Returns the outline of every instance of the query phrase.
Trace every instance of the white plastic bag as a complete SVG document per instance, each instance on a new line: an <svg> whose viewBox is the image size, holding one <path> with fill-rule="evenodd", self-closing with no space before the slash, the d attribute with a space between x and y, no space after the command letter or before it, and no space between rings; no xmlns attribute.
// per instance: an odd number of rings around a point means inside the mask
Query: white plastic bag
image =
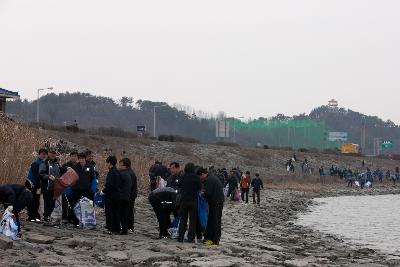
<svg viewBox="0 0 400 267"><path fill-rule="evenodd" d="M229 185L226 185L223 190L224 196L227 197L228 195L229 189Z"/></svg>
<svg viewBox="0 0 400 267"><path fill-rule="evenodd" d="M369 180L365 185L366 188L368 188L372 186L372 184Z"/></svg>
<svg viewBox="0 0 400 267"><path fill-rule="evenodd" d="M163 188L167 186L167 181L160 177L159 178L158 188Z"/></svg>
<svg viewBox="0 0 400 267"><path fill-rule="evenodd" d="M53 211L51 215L51 217L52 221L58 224L61 224L62 220L62 195L60 195L55 201L55 206Z"/></svg>
<svg viewBox="0 0 400 267"><path fill-rule="evenodd" d="M12 239L13 240L17 240L18 230L18 226L13 216L13 214L6 210L2 218L0 225L0 233Z"/></svg>
<svg viewBox="0 0 400 267"><path fill-rule="evenodd" d="M355 184L358 188L360 185L361 184L357 181L355 181Z"/></svg>
<svg viewBox="0 0 400 267"><path fill-rule="evenodd" d="M89 200L88 198L84 197L85 198L81 198L75 206L74 209L74 213L77 218L78 218L81 227L86 227L91 228L96 226L95 211L93 205L93 201Z"/></svg>

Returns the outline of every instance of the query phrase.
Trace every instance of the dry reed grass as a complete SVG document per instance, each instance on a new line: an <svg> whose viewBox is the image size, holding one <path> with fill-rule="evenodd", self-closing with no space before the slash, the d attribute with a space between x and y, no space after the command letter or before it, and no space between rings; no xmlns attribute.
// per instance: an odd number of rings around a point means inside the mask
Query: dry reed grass
<svg viewBox="0 0 400 267"><path fill-rule="evenodd" d="M39 131L27 127L9 120L4 115L0 115L0 184L15 183L23 183L27 175L28 169L35 156L36 152L44 142L44 138L41 138Z"/></svg>

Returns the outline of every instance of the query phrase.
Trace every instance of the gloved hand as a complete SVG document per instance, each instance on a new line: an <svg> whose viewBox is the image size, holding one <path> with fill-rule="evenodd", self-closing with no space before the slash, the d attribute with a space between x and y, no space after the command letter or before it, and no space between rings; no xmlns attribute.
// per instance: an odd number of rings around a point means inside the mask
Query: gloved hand
<svg viewBox="0 0 400 267"><path fill-rule="evenodd" d="M13 206L8 206L7 209L7 211L11 213L13 210Z"/></svg>

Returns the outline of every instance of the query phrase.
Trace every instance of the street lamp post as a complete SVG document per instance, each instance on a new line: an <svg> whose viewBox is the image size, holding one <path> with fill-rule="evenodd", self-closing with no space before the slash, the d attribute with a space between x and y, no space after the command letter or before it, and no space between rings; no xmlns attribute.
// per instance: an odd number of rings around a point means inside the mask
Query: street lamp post
<svg viewBox="0 0 400 267"><path fill-rule="evenodd" d="M40 120L39 113L39 103L40 91L47 90L51 90L55 89L52 87L47 88L37 89L37 110L36 119L38 124Z"/></svg>
<svg viewBox="0 0 400 267"><path fill-rule="evenodd" d="M234 117L234 124L233 129L234 127L233 131L234 129L233 138L233 143L236 143L236 120ZM243 119L245 117L238 117L239 119Z"/></svg>
<svg viewBox="0 0 400 267"><path fill-rule="evenodd" d="M156 108L159 108L167 106L166 103L165 105L155 106L152 108L154 109L153 112L154 110L153 115L153 136L155 139L156 135Z"/></svg>

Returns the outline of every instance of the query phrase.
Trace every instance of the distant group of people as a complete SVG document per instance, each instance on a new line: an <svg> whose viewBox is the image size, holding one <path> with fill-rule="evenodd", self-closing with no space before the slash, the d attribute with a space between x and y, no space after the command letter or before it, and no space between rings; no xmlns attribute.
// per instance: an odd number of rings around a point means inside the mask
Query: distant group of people
<svg viewBox="0 0 400 267"><path fill-rule="evenodd" d="M362 189L366 187L373 187L375 181L377 180L381 183L383 183L385 179L389 181L393 182L394 185L400 182L400 168L396 167L392 175L389 169L385 172L379 167L374 171L365 165L365 161L362 161L361 168L357 168L355 171L349 168L339 168L336 166L332 165L329 170L329 175L332 177L338 177L346 182L348 187L358 186ZM319 167L319 174L321 178L326 176L323 166Z"/></svg>

